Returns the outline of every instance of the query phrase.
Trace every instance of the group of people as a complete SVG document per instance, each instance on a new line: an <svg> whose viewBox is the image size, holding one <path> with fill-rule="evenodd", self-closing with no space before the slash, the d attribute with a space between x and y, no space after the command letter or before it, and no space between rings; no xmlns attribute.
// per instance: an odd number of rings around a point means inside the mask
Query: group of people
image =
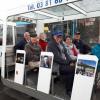
<svg viewBox="0 0 100 100"><path fill-rule="evenodd" d="M34 68L39 66L40 55L41 51L45 51L47 44L46 37L47 36L43 33L42 32L38 38L37 34L29 33L30 32L25 32L23 37L25 37L17 43L14 47L14 51L16 52L16 50L25 50L26 52L26 64L29 65L30 69L34 69Z"/></svg>
<svg viewBox="0 0 100 100"><path fill-rule="evenodd" d="M28 67L33 68L37 66L35 65L39 65L40 55L41 51L53 52L52 53L54 54L53 67L52 71L55 72L60 75L65 75L66 77L65 81L66 83L66 91L68 95L72 89L73 81L74 77L75 67L73 63L74 61L74 64L77 58L77 55L80 53L84 53L82 54L88 53L90 49L89 46L84 43L80 38L80 33L78 32L76 32L73 41L72 38L70 36L66 36L65 41L63 39L63 33L60 31L56 31L52 33L52 37L50 41L48 43L46 40L46 34L43 33L42 32L38 38L37 34L34 34L27 32L24 33L24 37L23 40L19 41L15 46L14 48L16 52L17 49L24 50L26 51L26 63L30 66Z"/></svg>
<svg viewBox="0 0 100 100"><path fill-rule="evenodd" d="M90 47L83 42L80 38L80 33L78 32L76 32L73 41L71 37L67 35L65 38L65 42L63 39L63 33L59 31L58 32L54 32L52 35L52 39L48 44L47 51L53 52L54 56L53 67L53 71L59 73L61 74L59 75L63 75L66 76L65 83L66 81L66 92L69 96L72 90L73 80L74 79L75 65L74 65L77 58L77 55L80 53L84 54L88 53L91 49Z"/></svg>

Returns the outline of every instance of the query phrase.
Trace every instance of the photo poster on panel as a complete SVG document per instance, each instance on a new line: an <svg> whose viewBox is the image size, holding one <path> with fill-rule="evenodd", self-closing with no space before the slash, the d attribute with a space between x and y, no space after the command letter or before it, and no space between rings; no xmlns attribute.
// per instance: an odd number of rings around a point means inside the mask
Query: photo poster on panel
<svg viewBox="0 0 100 100"><path fill-rule="evenodd" d="M50 89L51 77L52 72L53 58L54 56L52 52L41 52L40 60L39 71L38 79L37 90L43 92L47 94L49 94Z"/></svg>
<svg viewBox="0 0 100 100"><path fill-rule="evenodd" d="M25 60L26 54L24 50L17 50L16 53L16 60L15 69L15 73L14 82L21 84L23 84L24 78L24 74L25 64Z"/></svg>
<svg viewBox="0 0 100 100"><path fill-rule="evenodd" d="M98 61L98 58L96 56L92 55L83 55L79 54L77 60L75 71L75 73L73 85L72 91L71 100L89 100L91 99L92 91L94 83L96 73Z"/></svg>

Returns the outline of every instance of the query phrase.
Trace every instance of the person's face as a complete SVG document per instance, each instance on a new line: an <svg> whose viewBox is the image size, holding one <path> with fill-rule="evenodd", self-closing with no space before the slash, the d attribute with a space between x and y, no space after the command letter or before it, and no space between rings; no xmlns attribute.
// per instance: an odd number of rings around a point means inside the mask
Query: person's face
<svg viewBox="0 0 100 100"><path fill-rule="evenodd" d="M61 35L57 36L55 34L54 38L57 43L60 43L62 40L62 36Z"/></svg>
<svg viewBox="0 0 100 100"><path fill-rule="evenodd" d="M47 62L48 58L46 57L45 56L44 61Z"/></svg>
<svg viewBox="0 0 100 100"><path fill-rule="evenodd" d="M40 39L45 40L46 38L46 34L40 34Z"/></svg>
<svg viewBox="0 0 100 100"><path fill-rule="evenodd" d="M80 40L80 34L76 34L74 37L74 39L79 40Z"/></svg>
<svg viewBox="0 0 100 100"><path fill-rule="evenodd" d="M67 37L69 38L66 38L66 42L65 40L66 44L70 45L71 43L71 38Z"/></svg>
<svg viewBox="0 0 100 100"><path fill-rule="evenodd" d="M37 43L38 39L37 37L31 37L31 42L34 43L32 44Z"/></svg>
<svg viewBox="0 0 100 100"><path fill-rule="evenodd" d="M24 35L25 40L29 40L28 41L30 40L30 34L27 32L25 32Z"/></svg>

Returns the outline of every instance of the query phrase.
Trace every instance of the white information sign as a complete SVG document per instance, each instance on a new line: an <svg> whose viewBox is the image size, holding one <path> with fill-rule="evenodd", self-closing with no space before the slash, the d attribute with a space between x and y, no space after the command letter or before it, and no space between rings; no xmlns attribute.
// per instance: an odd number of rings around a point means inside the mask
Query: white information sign
<svg viewBox="0 0 100 100"><path fill-rule="evenodd" d="M41 52L40 62L39 73L38 79L37 90L45 93L49 94L51 79L52 68L53 62L53 57L54 57L53 53L49 52Z"/></svg>
<svg viewBox="0 0 100 100"><path fill-rule="evenodd" d="M15 75L14 82L21 84L23 84L24 77L24 73L25 63L25 56L26 54L24 50L17 50L16 55L16 60L15 71Z"/></svg>
<svg viewBox="0 0 100 100"><path fill-rule="evenodd" d="M96 71L97 70L98 58L96 56L92 55L78 55L78 57L76 65L75 74L73 86L71 98L71 100L90 100L91 98L92 91L94 83Z"/></svg>

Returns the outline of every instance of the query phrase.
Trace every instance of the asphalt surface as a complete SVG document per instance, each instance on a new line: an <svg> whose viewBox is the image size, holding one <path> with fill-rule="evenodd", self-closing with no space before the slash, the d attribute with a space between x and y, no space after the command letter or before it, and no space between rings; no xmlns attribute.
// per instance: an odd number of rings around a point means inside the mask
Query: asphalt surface
<svg viewBox="0 0 100 100"><path fill-rule="evenodd" d="M1 78L0 81L0 100L38 100L27 95L20 92L14 90L3 85L1 81Z"/></svg>
<svg viewBox="0 0 100 100"><path fill-rule="evenodd" d="M0 100L18 100L16 99L12 97L11 97L4 92L6 92L8 88L5 87L1 82L0 80Z"/></svg>
<svg viewBox="0 0 100 100"><path fill-rule="evenodd" d="M7 87L2 84L1 79L0 82L0 100L38 100L27 95L20 92L14 90ZM90 100L100 100L100 88L95 92L97 93L93 93L93 98Z"/></svg>

